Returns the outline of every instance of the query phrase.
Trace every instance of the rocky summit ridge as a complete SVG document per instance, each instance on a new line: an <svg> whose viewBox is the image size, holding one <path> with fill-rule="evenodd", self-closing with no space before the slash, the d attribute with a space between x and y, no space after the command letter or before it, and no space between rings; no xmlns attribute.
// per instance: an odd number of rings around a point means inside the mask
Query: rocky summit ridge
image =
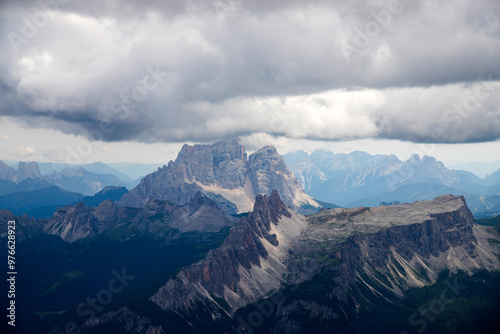
<svg viewBox="0 0 500 334"><path fill-rule="evenodd" d="M58 209L50 219L40 222L46 234L60 236L64 241L73 242L84 238L96 236L111 230L115 235L119 234L126 238L132 238L137 235L147 235L156 238L164 238L166 242L172 231L179 233L196 231L205 233L210 232L217 232L226 226L231 226L236 219L218 208L215 202L197 192L186 205L179 206L174 203L155 199L151 200L141 209L116 206L112 201L106 200L96 207L90 207L81 202L75 205L69 205Z"/></svg>
<svg viewBox="0 0 500 334"><path fill-rule="evenodd" d="M38 164L34 162L26 163L21 161L18 163L18 167L17 171L3 162L4 161L0 161L0 179L8 180L14 182L18 183L29 178L34 179L40 179L41 175L39 169Z"/></svg>
<svg viewBox="0 0 500 334"><path fill-rule="evenodd" d="M291 286L297 286L312 279L320 273L330 272L331 290L325 298L336 298L341 305L357 304L367 291L389 298L402 298L406 289L433 284L443 270L473 272L480 269L500 271L499 250L491 240L499 238L487 227L475 224L464 198L450 195L440 196L431 201L423 201L407 204L366 208L324 210L309 216L300 215L287 208L280 199L276 190L270 196L260 195L256 199L253 211L233 228L225 241L218 249L212 250L204 260L184 269L166 283L151 299L165 311L175 313L190 319L218 319L231 318L237 310Z"/></svg>
<svg viewBox="0 0 500 334"><path fill-rule="evenodd" d="M213 303L204 310L219 317L222 309L224 313L230 314L239 308L255 301L281 286L281 277L287 271L284 262L291 247L291 241L298 236L305 227L306 223L301 216L287 208L281 200L277 191L273 191L269 197L265 195L258 195L255 201L254 209L248 216L242 219L219 248L211 251L203 261L180 272L176 278L166 283L151 299L164 309L188 311L199 304L203 305L207 299ZM227 308L220 306L216 300L224 300Z"/></svg>
<svg viewBox="0 0 500 334"><path fill-rule="evenodd" d="M216 202L223 209L227 212L233 214L251 211L256 196L260 194L270 195L272 190L276 189L285 204L297 211L304 213L313 213L321 206L305 193L299 181L288 169L283 158L273 146L266 146L253 153L248 158L240 138L220 141L211 145L184 145L175 160L143 178L139 185L123 196L119 202L119 206L143 207L147 201L154 198L173 201L179 204L185 204L197 191L201 191Z"/></svg>

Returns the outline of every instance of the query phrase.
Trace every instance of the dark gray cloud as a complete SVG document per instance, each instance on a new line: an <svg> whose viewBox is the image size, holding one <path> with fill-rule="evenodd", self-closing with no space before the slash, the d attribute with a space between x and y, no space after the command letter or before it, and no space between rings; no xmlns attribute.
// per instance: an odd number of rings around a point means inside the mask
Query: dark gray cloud
<svg viewBox="0 0 500 334"><path fill-rule="evenodd" d="M15 118L33 127L42 126L76 134L90 132L109 141L134 140L147 142L162 141L211 140L219 137L264 132L298 138L336 140L373 137L399 139L420 142L455 142L490 141L500 138L498 83L500 74L500 2L492 0L442 2L409 0L393 1L252 1L230 0L204 1L91 1L63 1L46 14L35 1L4 1L0 13L0 102L0 114ZM491 94L474 93L478 81L485 82ZM475 103L463 113L454 106L458 103Z"/></svg>

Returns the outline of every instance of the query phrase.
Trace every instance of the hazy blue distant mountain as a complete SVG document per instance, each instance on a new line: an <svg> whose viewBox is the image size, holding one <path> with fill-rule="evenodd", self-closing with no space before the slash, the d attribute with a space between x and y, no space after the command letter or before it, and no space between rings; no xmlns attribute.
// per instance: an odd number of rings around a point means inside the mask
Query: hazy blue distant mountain
<svg viewBox="0 0 500 334"><path fill-rule="evenodd" d="M8 180L0 179L0 196L15 192L16 183Z"/></svg>
<svg viewBox="0 0 500 334"><path fill-rule="evenodd" d="M464 191L438 184L432 184L419 184L401 185L398 189L375 196L363 198L348 204L347 207L372 206L376 206L383 202L387 202L398 201L402 203L409 203L420 200L432 200L432 198L445 194L462 195L465 197L468 207L475 216L490 217L495 216L500 209L500 195L492 195L488 196L466 193Z"/></svg>
<svg viewBox="0 0 500 334"><path fill-rule="evenodd" d="M486 181L492 184L500 184L500 169L499 169L486 177ZM500 194L500 188L497 192L497 194Z"/></svg>
<svg viewBox="0 0 500 334"><path fill-rule="evenodd" d="M307 152L300 150L295 150L283 155L288 166L293 166L297 164L303 160L308 158L309 154Z"/></svg>
<svg viewBox="0 0 500 334"><path fill-rule="evenodd" d="M15 169L0 160L0 179L14 182L16 173Z"/></svg>
<svg viewBox="0 0 500 334"><path fill-rule="evenodd" d="M46 188L51 186L52 184L42 179L36 179L28 178L18 183L6 180L0 180L0 195L4 195L16 192L36 190Z"/></svg>
<svg viewBox="0 0 500 334"><path fill-rule="evenodd" d="M383 201L412 201L431 198L448 193L461 194L478 194L492 196L500 193L500 181L498 182L496 174L485 180L467 171L459 171L447 169L443 164L432 157L413 155L406 161L402 161L393 155L371 155L365 152L358 151L347 154L336 154L323 150L314 152L309 155L300 151L292 152L284 155L285 160L290 168L302 183L307 193L317 199L338 204L342 206L363 205L377 205Z"/></svg>
<svg viewBox="0 0 500 334"><path fill-rule="evenodd" d="M424 184L417 184L403 185L396 189L397 190L387 192L374 196L362 198L352 202L347 205L349 207L372 206L376 206L383 202L388 202L398 201L401 203L409 203L420 200L432 200L433 198L443 194L451 194L456 195L462 192L444 185L438 184L422 183Z"/></svg>
<svg viewBox="0 0 500 334"><path fill-rule="evenodd" d="M46 162L35 162L38 164L40 172L42 176L48 175L54 172L55 171L60 171L66 168L71 167L71 165L67 164L58 163Z"/></svg>
<svg viewBox="0 0 500 334"><path fill-rule="evenodd" d="M471 172L480 177L484 178L488 175L500 169L500 160L491 162L488 163L474 162L455 165L449 167L450 169L459 170L463 170Z"/></svg>
<svg viewBox="0 0 500 334"><path fill-rule="evenodd" d="M106 200L110 200L114 202L119 201L123 195L129 191L124 187L107 186L93 196L89 196L85 197L81 200L85 205L93 207L97 206Z"/></svg>
<svg viewBox="0 0 500 334"><path fill-rule="evenodd" d="M51 175L54 172L60 172L68 168L77 170L81 167L87 171L97 174L109 174L114 175L121 180L127 182L133 182L135 179L126 174L121 172L116 169L109 166L101 162L96 162L89 164L65 164L59 163L39 162L35 162L38 166L41 176ZM10 162L11 166L14 162Z"/></svg>
<svg viewBox="0 0 500 334"><path fill-rule="evenodd" d="M21 215L29 210L50 206L62 206L79 201L84 197L82 194L65 191L55 186L51 186L46 188L36 190L16 192L6 195L0 197L0 209L10 210L15 214Z"/></svg>
<svg viewBox="0 0 500 334"><path fill-rule="evenodd" d="M18 188L5 182L0 183L0 194L6 194L10 192L39 189L52 184L69 191L91 196L102 189L107 186L118 186L132 188L139 182L137 180L133 180L128 176L102 163L96 163L85 165L78 165L86 167L73 168L76 166L68 167L62 164L48 163L41 163L44 167L45 172L52 170L51 174L43 175L40 171L38 163L34 162L27 163L19 161L17 170L6 164L0 161L0 179L9 181L20 184L27 179L32 179L32 188ZM94 170L96 172L91 172L86 169Z"/></svg>
<svg viewBox="0 0 500 334"><path fill-rule="evenodd" d="M17 170L6 164L2 161L0 161L0 179L12 181L18 183L28 178L37 179L41 178L41 176L37 163L33 162L27 163L21 161L18 164Z"/></svg>
<svg viewBox="0 0 500 334"><path fill-rule="evenodd" d="M97 174L110 174L115 176L121 180L127 182L133 182L135 178L132 178L128 175L119 171L116 169L109 166L108 165L101 162L93 162L95 163L81 165L80 167L90 172Z"/></svg>
<svg viewBox="0 0 500 334"><path fill-rule="evenodd" d="M47 181L43 179L36 179L28 178L16 184L16 191L29 191L41 189L46 188L52 186L52 184Z"/></svg>
<svg viewBox="0 0 500 334"><path fill-rule="evenodd" d="M128 163L107 163L107 165L127 175L134 180L139 179L155 171L164 165L163 163L155 164Z"/></svg>
<svg viewBox="0 0 500 334"><path fill-rule="evenodd" d="M121 187L107 186L93 196L88 196L81 198L84 195L78 194L80 196L74 196L75 193L62 191L61 196L56 201L52 200L48 202L36 203L34 206L30 204L20 209L15 209L15 213L18 214L26 213L30 216L37 218L49 218L62 206L69 204L75 204L82 201L86 206L96 207L106 200L118 201L124 193L128 192L127 188ZM30 192L33 196L44 195L44 192ZM48 188L47 193L52 192ZM49 185L51 188L55 186ZM64 197L65 193L68 197ZM37 206L41 204L44 206Z"/></svg>
<svg viewBox="0 0 500 334"><path fill-rule="evenodd" d="M68 168L58 172L55 172L45 177L45 180L64 189L71 191L80 193L91 196L98 192L106 186L117 186L126 187L128 186L127 182L122 181L114 175L108 174L98 174L89 172L82 168L76 170Z"/></svg>

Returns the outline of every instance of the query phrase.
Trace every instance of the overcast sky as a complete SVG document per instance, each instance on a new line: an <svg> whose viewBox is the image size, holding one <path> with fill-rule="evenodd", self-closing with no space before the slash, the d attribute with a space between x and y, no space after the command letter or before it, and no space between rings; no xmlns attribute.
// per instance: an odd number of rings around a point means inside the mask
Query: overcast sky
<svg viewBox="0 0 500 334"><path fill-rule="evenodd" d="M213 142L223 137L240 136L250 151L267 144L274 144L282 154L292 149L312 150L322 148L338 152L365 150L371 153L394 153L403 159L414 153L433 155L449 164L471 161L500 161L500 0L429 1L425 0L321 1L276 0L154 1L43 0L39 1L2 0L0 5L0 159L70 162L121 161L165 162L174 158L182 143Z"/></svg>

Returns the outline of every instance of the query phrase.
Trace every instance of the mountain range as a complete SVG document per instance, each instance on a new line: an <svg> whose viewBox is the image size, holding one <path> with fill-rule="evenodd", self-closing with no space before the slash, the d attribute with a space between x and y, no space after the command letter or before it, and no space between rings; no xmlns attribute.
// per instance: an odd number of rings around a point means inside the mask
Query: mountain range
<svg viewBox="0 0 500 334"><path fill-rule="evenodd" d="M139 182L140 178L152 172L158 168L161 164L126 163L108 163L96 162L88 164L76 164L47 162L36 162L41 175L43 176L48 175L56 171L61 171L68 168L76 170L82 168L90 172L97 174L109 174L114 175L121 180L125 182ZM19 161L4 161L4 164L14 169L18 168Z"/></svg>
<svg viewBox="0 0 500 334"><path fill-rule="evenodd" d="M8 250L8 221L16 221L16 267L18 271L16 301L19 332L130 333L422 333L458 333L489 332L500 325L500 237L497 217L474 221L473 210L478 218L483 211L490 215L500 207L497 192L497 172L482 180L468 172L450 170L434 158L414 155L405 162L396 157L354 152L347 154L293 152L282 157L273 146L266 146L248 155L239 139L227 139L208 145L184 145L175 160L147 175L130 192L124 186L106 186L92 196L69 192L62 187L88 187L93 179L101 186L115 175L93 173L82 169L64 169L42 176L36 163L20 164L17 170L0 163L0 192L0 247ZM0 268L9 272L5 261Z"/></svg>
<svg viewBox="0 0 500 334"><path fill-rule="evenodd" d="M184 145L175 160L143 178L139 185L123 196L118 203L120 206L143 207L147 201L153 198L173 201L179 204L185 204L196 192L201 191L218 203L220 207L230 214L236 214L250 211L254 203L255 196L259 194L270 195L271 191L276 189L285 203L293 209L303 213L316 211L321 207L315 200L305 193L300 183L294 175L289 171L283 158L273 146L266 146L251 154L248 158L240 139L231 139L218 142L212 145Z"/></svg>
<svg viewBox="0 0 500 334"><path fill-rule="evenodd" d="M500 170L483 179L467 171L451 170L447 168L433 157L413 155L406 161L402 161L394 155L371 155L365 152L356 151L348 154L337 153L321 150L309 154L303 151L296 151L288 153L283 156L288 166L302 183L306 193L319 200L335 203L345 207L368 206L378 205L381 201L388 202L396 201L405 202L412 202L416 200L431 199L436 196L447 194L464 195L471 204L474 213L479 212L488 215L495 215L500 209L498 205L500 190Z"/></svg>
<svg viewBox="0 0 500 334"><path fill-rule="evenodd" d="M77 169L67 167L61 170L55 170L51 173L43 176L40 172L38 163L34 162L27 163L20 161L16 170L0 160L0 179L18 184L25 180L30 179L32 183L41 183L42 187L48 184L57 186L67 191L76 192L85 195L92 195L101 190L106 186L114 186L133 187L133 184L122 180L112 174L103 174L91 172L81 167ZM0 192L6 193L6 188L0 189ZM101 170L108 171L108 168L103 167ZM96 166L94 163L90 166ZM101 164L96 165L101 166Z"/></svg>
<svg viewBox="0 0 500 334"><path fill-rule="evenodd" d="M363 322L352 308L362 308L380 295L390 303L398 304L408 289L434 284L438 279L439 273L446 269L460 270L472 273L480 267L492 272L500 269L497 245L490 242L488 229L475 224L463 198L449 195L411 204L372 208L342 209L327 210L305 218L289 210L280 200L276 191L269 198L259 195L252 213L237 225L219 248L211 251L203 261L184 269L161 288L150 300L165 311L180 315L180 319L188 319L191 326L202 326L210 318L229 323L226 331L231 329L250 332L259 327L259 332L294 333L299 327L303 333L307 327L311 329L311 321L317 325L330 321L334 333L336 325L342 330L346 322L351 324L349 332L355 332L354 324ZM236 317L238 310L258 302L273 320L271 324L253 320L250 313L241 321ZM291 300L273 297L278 291L286 291L287 287L303 298ZM310 288L323 290L325 294L314 292L308 296L307 292ZM312 284L313 280L322 280L321 284Z"/></svg>
<svg viewBox="0 0 500 334"><path fill-rule="evenodd" d="M474 162L460 164L451 166L450 169L461 170L469 171L482 178L484 178L496 171L500 170L500 160L496 160L498 161L493 161L488 163Z"/></svg>
<svg viewBox="0 0 500 334"><path fill-rule="evenodd" d="M429 200L443 194L464 195L474 215L479 218L492 217L500 213L500 170L490 174L483 179L467 171L451 170L432 157L413 155L405 162L392 155L373 155L358 151L347 154L336 154L326 151L316 151L310 154L303 151L294 151L281 156L272 145L265 147L247 156L240 139L236 138L221 141L211 145L184 145L175 160L135 182L127 175L102 163L97 163L68 167L64 165L43 163L45 173L40 172L39 164L35 162L19 162L17 170L0 161L0 196L23 191L28 191L57 186L63 191L93 196L107 186L127 187L132 190L121 198L112 198L120 206L142 207L147 201L153 198L169 200L184 205L196 192L201 191L212 199L229 214L237 214L250 211L253 205L253 200L260 192L269 195L272 189L277 189L285 204L302 213L314 213L321 207L337 207L375 206L383 202L411 202L424 199ZM74 203L69 199L58 203L52 201L44 206L63 205ZM26 211L39 208L25 207Z"/></svg>
<svg viewBox="0 0 500 334"><path fill-rule="evenodd" d="M39 278L35 285L21 280L19 287L30 293L18 296L20 305L25 305L21 315L32 321L21 324L22 328L58 332L69 322L75 322L82 333L187 333L262 332L285 333L307 332L372 333L426 330L430 333L452 333L415 312L416 308L435 303L435 292L449 285L447 296L454 316L441 315L455 327L460 319L468 324L481 320L475 328L489 328L496 324L493 316L500 306L494 302L500 291L490 285L500 281L500 236L490 227L476 224L464 198L450 195L440 196L431 201L367 208L323 210L315 214L304 216L287 207L275 189L270 195L257 195L252 212L238 219L227 214L212 200L199 192L184 206L153 198L142 208L120 207L108 200L95 207L88 207L81 203L60 208L52 218L34 220L26 216L17 218L7 211L0 211L1 220L15 220L18 225L19 263L29 264L18 269ZM93 316L83 316L78 310L79 301L100 292L116 266L132 281L127 291L95 311ZM5 243L6 225L2 224L0 243ZM392 314L389 320L381 320L380 313ZM479 307L485 314L473 311Z"/></svg>

